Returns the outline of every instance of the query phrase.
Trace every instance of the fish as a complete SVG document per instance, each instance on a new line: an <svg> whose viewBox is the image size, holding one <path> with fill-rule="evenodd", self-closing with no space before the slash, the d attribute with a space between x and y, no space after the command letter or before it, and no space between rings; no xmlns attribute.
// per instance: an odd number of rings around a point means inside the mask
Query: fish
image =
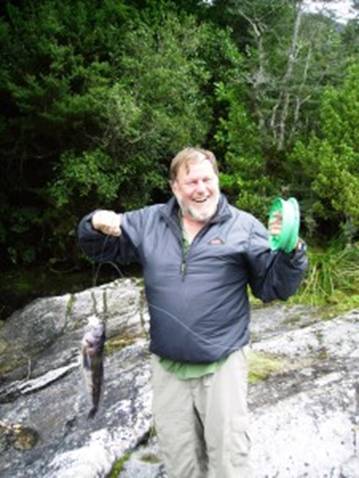
<svg viewBox="0 0 359 478"><path fill-rule="evenodd" d="M101 397L104 377L104 368L103 364L104 356L104 347L106 339L105 323L95 316L91 316L88 320L88 324L81 342L81 354L82 368L89 400L91 407L88 414L88 419L93 418L96 414L98 410Z"/></svg>

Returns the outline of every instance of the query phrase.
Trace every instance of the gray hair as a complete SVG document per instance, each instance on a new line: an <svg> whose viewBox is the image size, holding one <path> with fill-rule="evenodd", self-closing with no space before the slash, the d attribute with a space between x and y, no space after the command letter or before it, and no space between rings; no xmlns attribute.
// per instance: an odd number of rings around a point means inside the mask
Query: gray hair
<svg viewBox="0 0 359 478"><path fill-rule="evenodd" d="M219 174L217 161L215 155L211 151L195 147L187 147L180 151L172 160L170 167L170 181L173 182L176 180L180 167L184 164L188 173L189 167L189 163L197 161L208 160L211 164L216 175Z"/></svg>

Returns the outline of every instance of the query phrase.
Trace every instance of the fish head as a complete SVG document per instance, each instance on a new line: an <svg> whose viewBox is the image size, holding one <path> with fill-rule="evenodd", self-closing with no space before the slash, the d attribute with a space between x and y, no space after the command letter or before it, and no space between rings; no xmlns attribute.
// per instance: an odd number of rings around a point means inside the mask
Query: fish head
<svg viewBox="0 0 359 478"><path fill-rule="evenodd" d="M89 320L85 333L82 340L82 351L90 356L92 356L102 352L105 340L105 324L96 317L92 316Z"/></svg>

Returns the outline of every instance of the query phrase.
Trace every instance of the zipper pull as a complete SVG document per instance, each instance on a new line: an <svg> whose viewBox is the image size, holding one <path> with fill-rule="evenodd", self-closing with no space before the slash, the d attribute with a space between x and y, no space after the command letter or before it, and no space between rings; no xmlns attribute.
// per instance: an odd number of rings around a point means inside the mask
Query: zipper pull
<svg viewBox="0 0 359 478"><path fill-rule="evenodd" d="M184 259L181 263L181 273L184 278L186 271L186 262Z"/></svg>

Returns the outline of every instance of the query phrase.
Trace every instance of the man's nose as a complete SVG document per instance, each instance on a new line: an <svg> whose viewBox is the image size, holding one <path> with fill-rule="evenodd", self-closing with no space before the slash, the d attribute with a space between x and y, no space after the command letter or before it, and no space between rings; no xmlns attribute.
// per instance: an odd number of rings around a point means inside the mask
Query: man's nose
<svg viewBox="0 0 359 478"><path fill-rule="evenodd" d="M200 180L199 180L196 185L196 188L197 192L205 192L206 187L204 181Z"/></svg>

